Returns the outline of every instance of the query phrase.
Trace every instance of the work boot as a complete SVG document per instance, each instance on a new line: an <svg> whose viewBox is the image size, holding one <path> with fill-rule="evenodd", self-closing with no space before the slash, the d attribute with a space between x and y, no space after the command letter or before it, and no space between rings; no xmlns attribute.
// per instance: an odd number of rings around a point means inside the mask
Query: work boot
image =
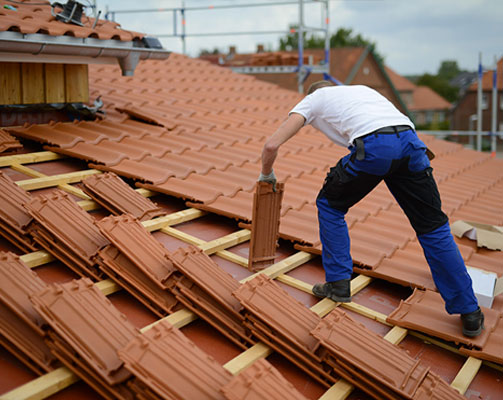
<svg viewBox="0 0 503 400"><path fill-rule="evenodd" d="M331 299L336 302L351 302L350 279L345 279L333 282L319 283L314 285L312 289L313 294L318 297L327 297Z"/></svg>
<svg viewBox="0 0 503 400"><path fill-rule="evenodd" d="M462 331L465 336L470 337L474 337L479 335L484 327L484 315L479 306L476 311L469 313L465 314L461 314L462 327Z"/></svg>

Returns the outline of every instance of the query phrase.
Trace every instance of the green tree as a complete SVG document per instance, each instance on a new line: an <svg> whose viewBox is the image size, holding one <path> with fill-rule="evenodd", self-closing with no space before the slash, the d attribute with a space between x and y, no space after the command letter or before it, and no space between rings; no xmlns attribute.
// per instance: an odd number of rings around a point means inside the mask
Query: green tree
<svg viewBox="0 0 503 400"><path fill-rule="evenodd" d="M427 86L429 87L441 96L450 102L455 102L458 98L458 89L450 85L448 80L440 77L441 76L426 73L419 77L416 84L420 86Z"/></svg>
<svg viewBox="0 0 503 400"><path fill-rule="evenodd" d="M362 47L370 46L377 58L383 63L384 58L376 52L376 43L365 38L360 34L355 34L351 28L339 28L335 33L330 36L330 48L347 47ZM290 51L298 48L298 36L297 31L298 25L290 25L290 32L284 37L280 39L279 50L285 50ZM303 35L304 48L309 49L323 49L325 46L325 38L315 34L311 34L308 36L305 31Z"/></svg>
<svg viewBox="0 0 503 400"><path fill-rule="evenodd" d="M445 80L449 81L454 78L462 72L463 72L459 67L457 61L453 60L444 60L446 61L442 61L437 73L437 76L442 79Z"/></svg>

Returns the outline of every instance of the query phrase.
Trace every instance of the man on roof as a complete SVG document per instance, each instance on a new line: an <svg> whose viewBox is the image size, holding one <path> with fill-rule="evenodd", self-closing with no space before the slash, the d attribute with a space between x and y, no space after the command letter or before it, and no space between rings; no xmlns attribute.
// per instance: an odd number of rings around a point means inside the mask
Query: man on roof
<svg viewBox="0 0 503 400"><path fill-rule="evenodd" d="M408 218L422 247L436 285L445 303L448 314L461 314L462 330L464 335L471 337L478 336L483 328L484 317L473 291L472 282L458 248L451 234L448 218L441 209L441 200L432 172L428 155L433 155L416 134L414 124L389 101L375 90L362 85L346 86L334 86L327 80L312 84L306 97L291 110L288 117L266 142L262 152L262 169L259 180L275 184L276 178L272 168L280 146L295 135L305 125L309 124L324 133L330 140L349 149L350 153L339 160L336 166L331 168L319 193L316 202L318 210L319 232L322 245L322 258L326 282L315 284L312 290L314 295L329 298L337 302L351 302L350 281L353 270L353 264L350 252L350 240L345 215L349 209L363 198L383 180Z"/></svg>

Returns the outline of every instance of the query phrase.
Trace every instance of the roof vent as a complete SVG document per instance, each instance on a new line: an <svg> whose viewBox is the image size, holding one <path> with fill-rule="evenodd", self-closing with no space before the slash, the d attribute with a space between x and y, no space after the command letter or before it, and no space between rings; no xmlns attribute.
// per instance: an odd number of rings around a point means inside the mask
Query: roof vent
<svg viewBox="0 0 503 400"><path fill-rule="evenodd" d="M64 5L58 2L51 3L51 14L58 20L67 23L71 23L76 25L83 26L81 21L83 9L83 5L78 2L70 0ZM59 13L55 13L54 8L57 7L63 10Z"/></svg>

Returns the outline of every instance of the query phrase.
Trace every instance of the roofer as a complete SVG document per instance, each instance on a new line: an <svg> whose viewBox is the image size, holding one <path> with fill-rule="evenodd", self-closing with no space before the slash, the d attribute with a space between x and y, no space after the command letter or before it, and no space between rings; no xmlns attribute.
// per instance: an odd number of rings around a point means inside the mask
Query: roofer
<svg viewBox="0 0 503 400"><path fill-rule="evenodd" d="M479 335L483 327L484 317L473 291L472 282L458 248L452 236L447 216L442 212L440 196L432 172L428 155L433 155L416 134L414 126L410 119L397 110L394 105L376 91L366 86L333 86L327 80L312 84L306 97L291 110L288 117L264 145L262 155L262 170L258 180L276 184L273 166L280 146L295 135L303 126L309 124L321 131L332 141L349 149L350 153L340 159L336 166L330 169L316 201L318 210L319 232L322 245L322 258L326 282L315 284L312 290L317 297L328 297L337 302L351 302L350 283L353 267L350 251L350 240L345 215L351 207L362 199L383 180L407 216L416 233L431 271L436 286L445 302L446 311L450 314L461 314L463 334L471 337Z"/></svg>

